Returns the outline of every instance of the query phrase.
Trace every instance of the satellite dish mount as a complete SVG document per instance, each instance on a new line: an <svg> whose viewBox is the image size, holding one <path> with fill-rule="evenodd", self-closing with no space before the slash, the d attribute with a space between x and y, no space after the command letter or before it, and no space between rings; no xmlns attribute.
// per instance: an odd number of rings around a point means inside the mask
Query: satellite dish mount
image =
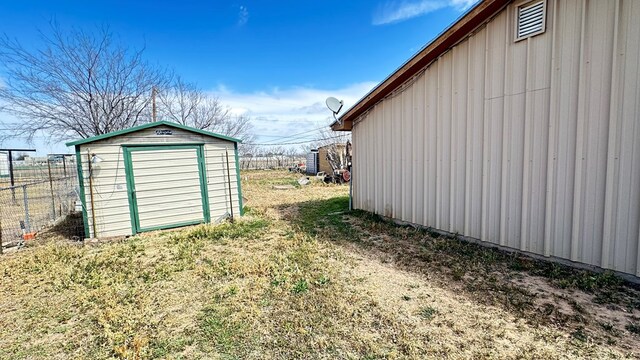
<svg viewBox="0 0 640 360"><path fill-rule="evenodd" d="M330 97L326 99L326 106L332 111L335 121L339 124L341 124L340 120L335 116L339 113L343 106L343 101L339 100L334 97Z"/></svg>

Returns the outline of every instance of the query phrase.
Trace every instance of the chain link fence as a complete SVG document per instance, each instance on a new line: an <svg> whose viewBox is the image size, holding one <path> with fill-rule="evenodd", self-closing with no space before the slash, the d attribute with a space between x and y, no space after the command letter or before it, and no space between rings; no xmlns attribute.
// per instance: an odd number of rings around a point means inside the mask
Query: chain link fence
<svg viewBox="0 0 640 360"><path fill-rule="evenodd" d="M16 246L22 246L27 241L34 239L36 235L46 237L60 236L71 239L80 240L84 238L80 203L77 189L78 185L75 158L71 156L50 157L43 162L31 163L26 163L18 161L13 162L13 187L9 176L0 177L0 242L5 249Z"/></svg>

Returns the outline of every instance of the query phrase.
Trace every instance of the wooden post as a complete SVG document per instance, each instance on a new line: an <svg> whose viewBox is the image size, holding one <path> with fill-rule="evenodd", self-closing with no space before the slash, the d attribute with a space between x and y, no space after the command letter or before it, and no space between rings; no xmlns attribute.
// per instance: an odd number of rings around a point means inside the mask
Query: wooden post
<svg viewBox="0 0 640 360"><path fill-rule="evenodd" d="M228 181L229 195L230 210L231 216L231 222L234 222L233 202L231 186L229 163L228 149L225 149L226 153L226 164Z"/></svg>
<svg viewBox="0 0 640 360"><path fill-rule="evenodd" d="M4 253L3 252L2 237L2 224L1 220L2 220L0 217L0 254Z"/></svg>
<svg viewBox="0 0 640 360"><path fill-rule="evenodd" d="M153 122L156 122L157 120L157 113L156 102L157 90L155 86L153 86L152 89L152 116Z"/></svg>
<svg viewBox="0 0 640 360"><path fill-rule="evenodd" d="M93 233L93 237L96 238L97 236L96 218L95 213L94 198L93 191L92 170L92 166L90 150L88 149L87 151L89 179L89 189L90 195L91 211L92 219ZM85 235L89 236L89 234Z"/></svg>

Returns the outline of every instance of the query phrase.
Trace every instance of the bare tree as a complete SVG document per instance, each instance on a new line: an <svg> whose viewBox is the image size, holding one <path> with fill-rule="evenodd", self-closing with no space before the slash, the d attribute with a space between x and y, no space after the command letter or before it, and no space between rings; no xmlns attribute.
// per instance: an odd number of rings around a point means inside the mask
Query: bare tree
<svg viewBox="0 0 640 360"><path fill-rule="evenodd" d="M315 141L311 142L311 148L316 148L328 146L338 144L344 144L351 139L350 132L336 131L331 130L328 126L326 128L322 128L318 130L318 134Z"/></svg>
<svg viewBox="0 0 640 360"><path fill-rule="evenodd" d="M142 59L143 49L131 50L114 41L112 33L107 29L90 32L75 29L65 32L57 24L52 24L48 32L40 32L42 46L36 50L25 47L16 40L12 40L6 35L0 37L0 63L4 65L5 83L0 89L0 111L6 111L23 120L19 123L5 124L15 130L15 135L29 137L29 141L39 130L50 139L61 140L78 137L84 138L125 128L146 122L149 118L150 95L153 87L163 88L167 82L167 72L151 66Z"/></svg>
<svg viewBox="0 0 640 360"><path fill-rule="evenodd" d="M159 93L160 107L160 116L164 119L185 125L241 139L246 142L252 142L253 138L251 119L247 116L231 114L228 108L224 107L217 98L202 91L197 85L185 82L182 78L176 77L170 87Z"/></svg>
<svg viewBox="0 0 640 360"><path fill-rule="evenodd" d="M181 77L177 76L172 83L166 90L159 93L160 107L160 115L166 120L201 129L209 129L217 126L229 116L229 110L223 107L220 103L217 98L210 97L194 84L185 82Z"/></svg>

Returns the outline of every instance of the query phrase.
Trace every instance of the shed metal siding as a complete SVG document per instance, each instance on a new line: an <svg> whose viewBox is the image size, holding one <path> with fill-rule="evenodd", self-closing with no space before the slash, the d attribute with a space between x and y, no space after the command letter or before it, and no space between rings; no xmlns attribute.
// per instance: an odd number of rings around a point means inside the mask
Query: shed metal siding
<svg viewBox="0 0 640 360"><path fill-rule="evenodd" d="M198 159L198 151L195 147L186 149L150 150L131 151L131 155L133 176L135 180L136 199L140 228L154 228L171 224L204 221L203 200L200 178L200 169Z"/></svg>
<svg viewBox="0 0 640 360"><path fill-rule="evenodd" d="M91 219L92 213L89 186L88 153L95 153L103 159L99 166L93 170L93 186L97 234L100 237L129 235L132 233L122 145L163 144L203 144L211 221L215 221L226 214L231 212L229 198L231 194L234 216L240 214L235 154L236 150L233 142L199 134L176 128L161 125L139 131L79 145L83 173L89 236L96 236ZM179 197L181 192L180 187L165 190L166 196ZM172 136L157 135L155 130L171 130ZM227 152L229 156L229 173L231 177L231 187L227 178ZM184 180L182 175L177 177L176 181ZM198 173L193 173L194 180L198 179Z"/></svg>
<svg viewBox="0 0 640 360"><path fill-rule="evenodd" d="M315 175L320 171L318 170L319 156L318 151L310 151L306 156L306 173L309 174Z"/></svg>
<svg viewBox="0 0 640 360"><path fill-rule="evenodd" d="M567 259L640 276L640 56L640 0L547 0L546 30L543 34L515 42L516 7L513 3L353 122L353 141L355 149L353 189L355 207L405 221L441 229L524 251Z"/></svg>

